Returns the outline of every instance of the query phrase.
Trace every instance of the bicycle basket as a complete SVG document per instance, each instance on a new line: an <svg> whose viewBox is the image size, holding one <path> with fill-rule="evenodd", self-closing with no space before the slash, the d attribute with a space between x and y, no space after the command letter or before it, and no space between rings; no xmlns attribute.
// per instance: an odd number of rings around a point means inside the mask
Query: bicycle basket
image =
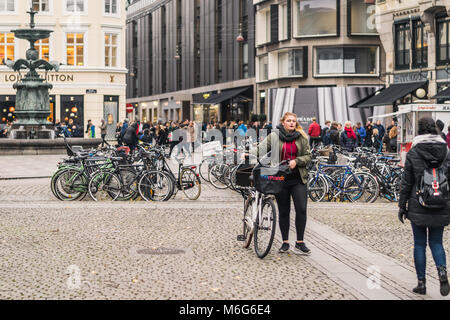
<svg viewBox="0 0 450 320"><path fill-rule="evenodd" d="M241 164L236 170L236 186L245 188L246 187L250 187L252 186L252 182L250 179L250 177L254 168L254 166L247 164Z"/></svg>
<svg viewBox="0 0 450 320"><path fill-rule="evenodd" d="M264 194L273 195L280 194L283 190L285 180L287 176L291 171L288 165L282 165L275 167L269 167L258 165L253 169L254 185L256 190Z"/></svg>

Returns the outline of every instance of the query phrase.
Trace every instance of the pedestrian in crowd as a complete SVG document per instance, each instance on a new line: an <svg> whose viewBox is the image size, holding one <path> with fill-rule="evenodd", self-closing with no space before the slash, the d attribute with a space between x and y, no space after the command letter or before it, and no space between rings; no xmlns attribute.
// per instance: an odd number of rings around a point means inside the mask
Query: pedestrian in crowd
<svg viewBox="0 0 450 320"><path fill-rule="evenodd" d="M330 138L332 145L336 146L340 146L340 133L338 129L338 124L337 122L333 122L330 129Z"/></svg>
<svg viewBox="0 0 450 320"><path fill-rule="evenodd" d="M122 127L122 122L118 122L116 125L115 135L117 142L117 143L119 146L122 145L121 135Z"/></svg>
<svg viewBox="0 0 450 320"><path fill-rule="evenodd" d="M399 206L399 219L403 224L405 218L411 221L414 240L414 260L418 281L418 286L412 290L417 294L426 295L426 248L428 242L437 268L441 294L446 297L449 292L449 285L446 267L446 256L443 244L443 236L444 228L450 224L450 203L448 198L443 208L433 209L425 206L418 190L427 168L442 168L447 177L447 181L450 181L450 157L447 146L438 133L435 122L431 117L418 120L419 134L413 141L412 148L407 155L402 179ZM433 190L437 193L439 186L433 186Z"/></svg>
<svg viewBox="0 0 450 320"><path fill-rule="evenodd" d="M448 132L446 138L447 143L449 150L450 148L450 125L448 128Z"/></svg>
<svg viewBox="0 0 450 320"><path fill-rule="evenodd" d="M368 121L365 128L366 134L365 140L363 146L369 148L371 148L373 145L373 141L372 137L373 133L373 127L371 121Z"/></svg>
<svg viewBox="0 0 450 320"><path fill-rule="evenodd" d="M139 140L147 144L152 144L152 138L150 129L145 129L143 132L143 134L139 136Z"/></svg>
<svg viewBox="0 0 450 320"><path fill-rule="evenodd" d="M95 138L95 126L92 122L91 120L88 120L87 128L85 133L87 134L88 138Z"/></svg>
<svg viewBox="0 0 450 320"><path fill-rule="evenodd" d="M102 146L103 149L104 145L104 144L109 145L107 141L105 140L107 133L107 125L104 119L102 119L101 122L100 128L101 132Z"/></svg>
<svg viewBox="0 0 450 320"><path fill-rule="evenodd" d="M139 125L136 121L132 125L127 128L125 133L123 137L123 142L126 146L130 148L130 152L133 152L136 148L139 142L139 138L137 134L137 130Z"/></svg>
<svg viewBox="0 0 450 320"><path fill-rule="evenodd" d="M313 148L317 145L319 145L321 141L321 128L319 124L318 125L317 120L314 116L314 118L312 118L312 123L309 127L308 132L309 137L310 135L310 147Z"/></svg>
<svg viewBox="0 0 450 320"><path fill-rule="evenodd" d="M390 132L394 126L396 121L392 120L390 125L386 128L386 131L383 142L384 142L386 146L386 150L388 153L392 153L393 151L391 147L391 142L389 137L390 133Z"/></svg>
<svg viewBox="0 0 450 320"><path fill-rule="evenodd" d="M170 147L169 158L171 157L173 150L181 141L181 136L179 131L178 123L172 123L172 128L173 129L169 130L169 139Z"/></svg>
<svg viewBox="0 0 450 320"><path fill-rule="evenodd" d="M391 152L397 152L397 144L398 128L396 123L394 122L393 121L393 125L389 132L389 141Z"/></svg>
<svg viewBox="0 0 450 320"><path fill-rule="evenodd" d="M446 140L446 136L443 131L445 126L444 122L438 119L436 122L436 125L438 130L438 134L442 137L445 142Z"/></svg>
<svg viewBox="0 0 450 320"><path fill-rule="evenodd" d="M189 134L188 130L188 126L183 124L180 128L178 132L180 133L180 142L178 145L178 151L176 156L179 156L180 153L185 151L187 152L189 157L192 157L192 155L189 149L190 148L189 144L189 140L187 140L191 138L188 138Z"/></svg>
<svg viewBox="0 0 450 320"><path fill-rule="evenodd" d="M187 142L191 144L192 150L193 154L195 151L195 144L196 140L195 133L195 126L193 121L191 121L188 126L187 129L187 137L188 141Z"/></svg>
<svg viewBox="0 0 450 320"><path fill-rule="evenodd" d="M304 241L304 235L307 219L307 192L308 172L307 167L312 159L307 136L297 121L297 116L292 113L286 113L282 118L276 132L272 132L259 146L251 151L252 154L257 156L263 150L269 153L272 147L279 148L280 161L289 161L289 165L292 171L286 178L283 192L276 196L279 214L279 223L283 241L280 253L285 253L289 251L289 241L291 198L293 198L296 215L295 221L297 236L294 252L301 254L310 254L311 251L307 247Z"/></svg>
<svg viewBox="0 0 450 320"><path fill-rule="evenodd" d="M268 137L271 133L273 128L272 127L272 123L269 121L267 121L264 126L263 129L266 130L266 134Z"/></svg>
<svg viewBox="0 0 450 320"><path fill-rule="evenodd" d="M122 126L120 136L121 140L121 144L123 144L123 138L129 126L129 120L127 119L125 119Z"/></svg>
<svg viewBox="0 0 450 320"><path fill-rule="evenodd" d="M243 121L240 121L239 124L237 131L240 136L243 137L246 135L247 131L248 130L246 125L245 125Z"/></svg>
<svg viewBox="0 0 450 320"><path fill-rule="evenodd" d="M379 136L379 140L380 138L382 142L383 141L385 134L386 130L382 124L381 120L378 120L376 126L374 127L378 130Z"/></svg>
<svg viewBox="0 0 450 320"><path fill-rule="evenodd" d="M358 144L359 146L363 146L365 142L365 139L367 135L365 128L362 126L361 122L357 122L356 126L356 130L355 132L358 138Z"/></svg>
<svg viewBox="0 0 450 320"><path fill-rule="evenodd" d="M374 128L372 132L372 145L375 149L377 153L381 153L382 151L383 143L382 145L382 140L380 137L379 130L376 128Z"/></svg>
<svg viewBox="0 0 450 320"><path fill-rule="evenodd" d="M345 125L344 130L341 135L340 140L341 138L340 143L341 147L347 151L352 152L353 152L356 147L358 146L358 142L357 137L354 130L352 128L352 123L349 121L345 123Z"/></svg>
<svg viewBox="0 0 450 320"><path fill-rule="evenodd" d="M321 135L324 146L328 146L332 144L330 133L331 127L331 121L327 120L326 120L324 129L322 127Z"/></svg>

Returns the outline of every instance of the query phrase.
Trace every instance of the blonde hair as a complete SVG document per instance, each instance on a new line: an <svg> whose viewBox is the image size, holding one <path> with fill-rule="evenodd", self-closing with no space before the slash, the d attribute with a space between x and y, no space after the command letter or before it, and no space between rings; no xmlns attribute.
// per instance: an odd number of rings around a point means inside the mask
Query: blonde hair
<svg viewBox="0 0 450 320"><path fill-rule="evenodd" d="M284 121L289 117L295 117L296 121L296 131L300 133L305 139L308 139L307 136L299 122L297 120L297 115L293 113L289 112L286 112L282 118L281 117L280 122L282 125Z"/></svg>

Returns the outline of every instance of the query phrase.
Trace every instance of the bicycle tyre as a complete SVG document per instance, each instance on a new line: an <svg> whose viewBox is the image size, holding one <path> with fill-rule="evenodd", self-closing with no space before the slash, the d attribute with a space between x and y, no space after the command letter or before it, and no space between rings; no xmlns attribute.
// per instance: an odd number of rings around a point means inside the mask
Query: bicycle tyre
<svg viewBox="0 0 450 320"><path fill-rule="evenodd" d="M116 201L120 195L122 191L122 184L119 177L113 172L103 171L100 170L92 174L91 178L88 185L88 191L91 199L97 202L108 199Z"/></svg>
<svg viewBox="0 0 450 320"><path fill-rule="evenodd" d="M326 179L321 175L319 175L316 180L316 177L312 177L308 182L308 195L312 202L322 202L327 194L328 194L328 183Z"/></svg>
<svg viewBox="0 0 450 320"><path fill-rule="evenodd" d="M209 171L209 175L208 175L210 183L216 188L220 190L223 190L228 188L224 181L223 173L225 164L215 164Z"/></svg>
<svg viewBox="0 0 450 320"><path fill-rule="evenodd" d="M367 172L357 172L345 179L344 186L345 194L348 200L353 203L361 203L359 202L368 203L372 203L376 201L379 197L380 191L379 185L377 180L374 176ZM369 198L364 198L363 196L369 191ZM355 193L351 192L353 186ZM374 190L368 191L369 188ZM358 186L355 188L354 186ZM354 194L354 196L351 195Z"/></svg>
<svg viewBox="0 0 450 320"><path fill-rule="evenodd" d="M259 259L263 259L267 256L271 249L275 235L276 227L276 211L274 202L270 199L264 199L262 203L262 212L263 224L260 226L259 215L257 217L255 222L254 231L254 246L255 252ZM261 235L263 234L261 230L264 230L264 222L269 220L268 224L269 232L269 238L267 244L263 243ZM264 209L267 205L270 209L268 216L266 221L265 216Z"/></svg>
<svg viewBox="0 0 450 320"><path fill-rule="evenodd" d="M87 187L88 181L84 174L78 170L74 169L68 169L60 172L55 178L55 182L54 189L58 199L62 201L75 201L80 200L84 198L88 192ZM75 188L79 188L79 190L75 190ZM70 180L75 179L72 181ZM76 185L76 187L73 186Z"/></svg>
<svg viewBox="0 0 450 320"><path fill-rule="evenodd" d="M254 202L254 198L253 197L249 197L245 203L244 210L244 214L242 222L243 224L243 235L245 239L242 244L243 248L248 249L250 246L253 238L254 232L254 224L252 221L252 207Z"/></svg>
<svg viewBox="0 0 450 320"><path fill-rule="evenodd" d="M148 201L157 201L155 202L165 201L169 200L172 196L174 192L174 183L172 179L169 175L164 172L158 171L149 171L144 174L139 181L138 186L138 190L140 195L143 200ZM157 195L155 194L155 190L162 190L166 188L167 185L167 194Z"/></svg>
<svg viewBox="0 0 450 320"><path fill-rule="evenodd" d="M181 171L180 178L180 185L181 189L185 195L189 200L196 200L200 197L201 193L201 182L195 171L189 168L185 168ZM197 188L197 191L192 193L192 194L187 191Z"/></svg>

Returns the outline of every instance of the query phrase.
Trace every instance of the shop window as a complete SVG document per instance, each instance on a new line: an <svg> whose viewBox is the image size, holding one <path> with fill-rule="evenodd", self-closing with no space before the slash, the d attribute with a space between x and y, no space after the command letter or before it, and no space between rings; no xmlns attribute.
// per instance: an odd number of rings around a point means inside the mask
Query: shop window
<svg viewBox="0 0 450 320"><path fill-rule="evenodd" d="M295 0L294 14L295 36L298 37L325 36L337 36L338 32L339 0Z"/></svg>
<svg viewBox="0 0 450 320"><path fill-rule="evenodd" d="M348 6L348 17L349 35L366 35L377 34L375 19L376 7L375 0L347 0Z"/></svg>
<svg viewBox="0 0 450 320"><path fill-rule="evenodd" d="M61 105L60 109L61 121L66 123L69 131L73 137L83 137L84 133L85 124L84 123L84 96L78 95L80 96L61 96Z"/></svg>
<svg viewBox="0 0 450 320"><path fill-rule="evenodd" d="M66 41L67 45L66 51L67 57L67 65L74 66L84 66L84 34L80 33L75 34L71 33L67 35Z"/></svg>
<svg viewBox="0 0 450 320"><path fill-rule="evenodd" d="M0 0L0 12L15 12L15 0Z"/></svg>
<svg viewBox="0 0 450 320"><path fill-rule="evenodd" d="M49 12L50 9L49 4L49 0L32 0L31 5L34 11L41 12Z"/></svg>
<svg viewBox="0 0 450 320"><path fill-rule="evenodd" d="M118 5L117 0L104 0L105 2L105 13L108 14L117 14L118 11L117 6Z"/></svg>
<svg viewBox="0 0 450 320"><path fill-rule="evenodd" d="M43 39L36 42L35 45L36 50L39 52L39 58L44 60L49 61L50 59L50 53L49 42L49 38L45 39Z"/></svg>
<svg viewBox="0 0 450 320"><path fill-rule="evenodd" d="M377 60L378 52L378 47L338 47L316 48L316 59L317 63L316 68L316 75L348 75L346 74L374 75L378 74Z"/></svg>
<svg viewBox="0 0 450 320"><path fill-rule="evenodd" d="M3 64L3 59L15 60L15 38L13 33L0 33L0 63Z"/></svg>
<svg viewBox="0 0 450 320"><path fill-rule="evenodd" d="M105 66L108 67L117 67L118 40L118 38L117 34L110 33L106 33L105 36Z"/></svg>

